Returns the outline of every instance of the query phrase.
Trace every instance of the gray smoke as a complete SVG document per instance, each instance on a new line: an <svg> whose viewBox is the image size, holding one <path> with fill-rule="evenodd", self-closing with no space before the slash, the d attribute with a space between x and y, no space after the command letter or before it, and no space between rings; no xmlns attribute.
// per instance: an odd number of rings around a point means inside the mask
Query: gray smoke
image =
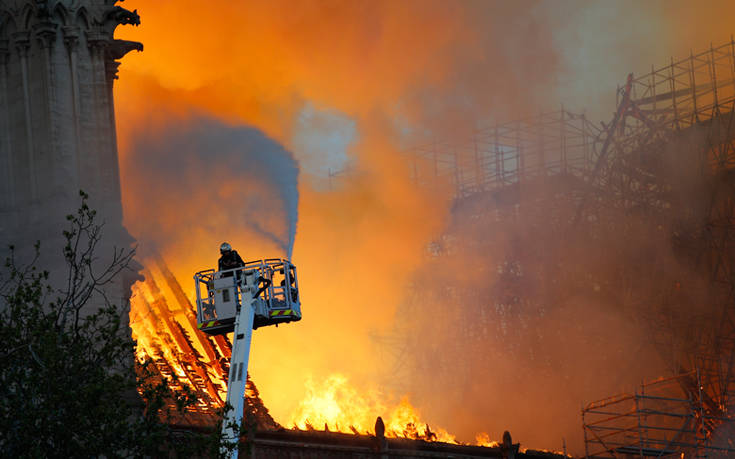
<svg viewBox="0 0 735 459"><path fill-rule="evenodd" d="M246 126L232 126L207 116L196 116L186 120L173 120L163 127L139 132L135 137L131 152L125 159L135 174L129 174L131 183L125 183L126 194L133 197L130 212L137 223L146 218L147 224L141 226L139 237L164 245L166 236L179 237L182 233L196 231L213 238L219 236L224 240L229 240L239 231L245 230L275 244L290 258L292 253L298 215L298 163L289 151L257 129Z"/></svg>

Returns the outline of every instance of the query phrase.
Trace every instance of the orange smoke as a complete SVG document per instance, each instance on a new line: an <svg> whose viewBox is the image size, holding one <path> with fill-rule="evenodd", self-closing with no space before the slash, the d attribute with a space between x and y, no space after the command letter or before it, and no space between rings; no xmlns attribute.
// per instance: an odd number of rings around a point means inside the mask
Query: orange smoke
<svg viewBox="0 0 735 459"><path fill-rule="evenodd" d="M144 130L148 139L166 142L171 131L207 116L229 126L257 128L300 161L306 155L295 134L304 107L337 112L355 123L357 131L346 152L355 175L331 190L320 189L313 177L299 176L299 217L293 261L298 266L304 317L300 323L258 330L254 335L250 370L276 420L295 419L309 393L308 374L322 380L337 372L356 380L386 386L393 378L385 371L386 360L375 338L398 321L413 320L393 314L405 293L409 277L423 262L426 245L444 228L450 204L447 189L419 190L409 182L410 172L400 157L401 148L418 138L458 138L474 128L474 122L494 116L506 121L555 103L555 86L587 78L587 88L613 93L614 87L598 88L594 72L616 52L607 47L585 54L571 75L562 67L591 42L580 39L574 19L606 7L584 3L560 8L557 3L521 2L370 1L258 2L149 2L126 0L126 9L138 9L143 24L137 29L120 28L118 37L144 42L145 52L125 57L115 89L126 227L136 236L152 237L187 295L192 298L192 273L215 265L218 245L226 239L248 258L273 256L278 247L242 225L232 225L227 214L239 210L229 199L256 189L266 195L273 189L237 175L224 165L206 179L208 193L193 194L191 184L200 178L197 167L173 160L171 166L182 169L179 182L156 187L157 170L141 171L134 150ZM661 15L648 6L620 15L620 30L626 30L633 14ZM622 63L636 47L625 47L616 56ZM553 420L533 429L556 433ZM562 44L555 40L560 29L572 32ZM430 418L432 401L416 403ZM197 222L215 220L217 231ZM478 429L465 427L461 435L473 435ZM657 37L650 37L654 47L665 48ZM376 412L372 414L365 430L371 428ZM619 77L632 70L624 67Z"/></svg>
<svg viewBox="0 0 735 459"><path fill-rule="evenodd" d="M449 119L480 110L486 113L494 106L528 108L536 86L550 83L556 64L545 27L528 10L532 3L515 5L474 2L454 4L438 1L392 2L342 2L322 1L293 3L284 1L241 3L188 1L155 3L128 1L127 8L139 8L143 23L137 30L118 32L145 43L145 52L126 61L118 88L118 99L130 104L146 79L175 92L178 104L203 109L228 119L255 124L277 138L287 139L295 117L305 100L364 119L377 111L392 118L398 116L421 122L422 129L429 120L436 126L446 125ZM523 23L524 31L507 20L510 16ZM145 108L150 98L140 99ZM552 71L545 75L539 68Z"/></svg>
<svg viewBox="0 0 735 459"><path fill-rule="evenodd" d="M217 235L190 219L182 222L181 212L208 218L222 215L220 194L233 182L235 193L249 187L223 169L206 194L188 194L197 171L182 173L180 184L162 187L155 183L156 171L142 172L131 158L140 132L164 132L174 120L181 125L203 113L230 124L255 126L300 157L300 146L292 141L295 121L307 103L320 109L333 109L356 121L357 135L348 154L359 176L332 192L318 191L308 179L299 181L299 218L294 260L298 267L306 317L297 325L255 333L251 371L276 419L286 419L304 396L306 374L327 375L339 370L356 379L379 382L383 365L370 334L389 329L411 273L419 266L427 243L442 229L449 202L447 192L426 193L414 187L399 153L404 133L413 125L445 132L497 106L523 108L526 97L532 97L512 75L519 73L548 77L530 70L540 65L555 66L547 41L513 31L513 27L499 19L505 14L520 14L520 9L502 5L497 12L481 4L451 5L441 2L299 3L209 4L187 2L126 5L139 10L144 24L124 37L145 42L145 52L126 59L116 87L123 194L127 226L134 235L167 232L156 240L157 247L190 296L192 272L214 265L220 240L227 239L251 258L270 256L274 245L222 219ZM544 49L533 57L512 54L517 45ZM488 47L490 43L515 34L516 40L506 46ZM494 22L496 27L466 27L482 18ZM466 79L470 69L482 78ZM528 26L535 29L535 19L525 18ZM150 206L153 198L161 202L160 208ZM186 166L173 161L171 167Z"/></svg>

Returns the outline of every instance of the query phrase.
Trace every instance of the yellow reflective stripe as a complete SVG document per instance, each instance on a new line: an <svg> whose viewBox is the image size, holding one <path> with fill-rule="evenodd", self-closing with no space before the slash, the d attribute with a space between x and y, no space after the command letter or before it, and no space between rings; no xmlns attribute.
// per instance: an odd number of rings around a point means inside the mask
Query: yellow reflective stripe
<svg viewBox="0 0 735 459"><path fill-rule="evenodd" d="M199 323L198 326L198 328L208 328L213 326L217 324L217 321L215 320L207 322L203 323Z"/></svg>
<svg viewBox="0 0 735 459"><path fill-rule="evenodd" d="M270 316L271 317L281 316L292 315L293 311L290 309L286 310L277 310L271 311Z"/></svg>

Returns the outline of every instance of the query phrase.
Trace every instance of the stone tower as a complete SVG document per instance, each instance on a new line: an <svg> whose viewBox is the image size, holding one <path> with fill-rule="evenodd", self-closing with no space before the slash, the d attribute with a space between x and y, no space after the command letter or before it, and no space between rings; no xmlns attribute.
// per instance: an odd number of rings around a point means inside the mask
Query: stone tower
<svg viewBox="0 0 735 459"><path fill-rule="evenodd" d="M122 211L113 98L113 83L117 76L118 60L131 50L143 50L140 43L113 39L117 25L140 24L138 15L116 5L117 0L0 0L0 247L0 255L11 242L18 247L29 247L36 240L42 240L42 250L58 253L65 216L79 208L79 189L90 194L90 203L105 223L104 238L118 246L128 245L133 241L122 226Z"/></svg>
<svg viewBox="0 0 735 459"><path fill-rule="evenodd" d="M0 241L11 241L34 236L43 240L56 236L59 231L58 219L75 209L80 188L87 192L109 226L122 226L122 213L112 88L117 72L118 60L131 50L142 50L142 44L113 39L114 29L121 24L140 24L138 15L115 5L116 0L0 0Z"/></svg>

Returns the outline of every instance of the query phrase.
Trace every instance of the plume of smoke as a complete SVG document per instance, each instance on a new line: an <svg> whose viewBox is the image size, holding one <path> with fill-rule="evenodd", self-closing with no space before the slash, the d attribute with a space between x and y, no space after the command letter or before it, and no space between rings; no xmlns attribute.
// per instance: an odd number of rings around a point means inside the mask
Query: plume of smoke
<svg viewBox="0 0 735 459"><path fill-rule="evenodd" d="M172 117L155 130L140 129L134 138L130 153L124 157L125 169L134 169L136 173L127 177L126 195L130 203L128 218L134 231L144 240L155 242L160 247L166 248L194 233L206 235L205 240L214 248L218 239L245 242L247 253L252 255L260 240L277 248L284 255L291 257L296 230L298 206L298 165L290 152L255 128L228 125L208 116L194 116L187 119Z"/></svg>
<svg viewBox="0 0 735 459"><path fill-rule="evenodd" d="M720 174L707 174L705 151L711 148L703 126L672 134L668 142L643 142L636 152L647 159L637 164L630 156L621 161L647 171L656 180L647 193L669 204L623 203L618 193L630 196L614 186L591 192L596 205L588 204L580 223L574 224L579 205L577 180L561 175L532 179L455 203L448 228L432 247L435 254L414 274L413 289L397 312L397 317L413 317L411 322L396 320L403 379L413 381L414 396L440 413L437 418L452 418L457 406L466 407L454 427L456 434L467 436L481 424L493 432L509 429L531 444L560 448L563 437L574 452L581 452L582 438L578 410L581 404L623 392L632 392L639 382L691 370L700 351L717 337L724 307L732 303L730 284L712 280L711 266L706 261L714 244L723 257L732 252L732 246L707 236L713 209L721 209L731 193Z"/></svg>

